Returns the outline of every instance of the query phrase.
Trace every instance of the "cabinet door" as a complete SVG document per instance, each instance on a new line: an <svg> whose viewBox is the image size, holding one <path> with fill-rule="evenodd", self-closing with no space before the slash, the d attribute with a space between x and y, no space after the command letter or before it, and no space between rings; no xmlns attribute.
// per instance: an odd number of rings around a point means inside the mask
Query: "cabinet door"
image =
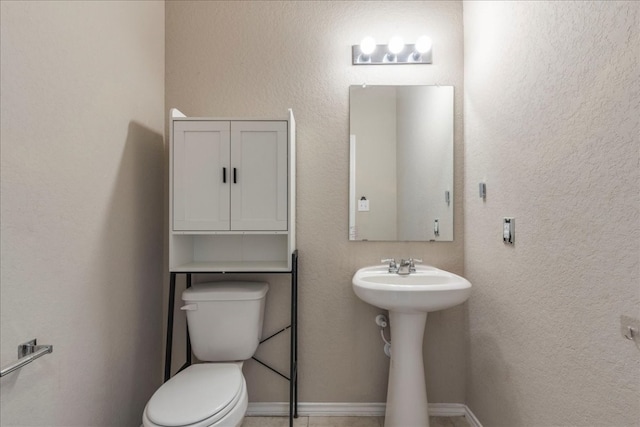
<svg viewBox="0 0 640 427"><path fill-rule="evenodd" d="M179 231L229 230L230 170L230 123L222 121L175 121L173 129L173 156L171 160L173 169L173 229Z"/></svg>
<svg viewBox="0 0 640 427"><path fill-rule="evenodd" d="M273 230L287 230L288 175L287 130L287 121L233 121L231 125L231 163L232 171L231 200L231 229L248 231Z"/></svg>

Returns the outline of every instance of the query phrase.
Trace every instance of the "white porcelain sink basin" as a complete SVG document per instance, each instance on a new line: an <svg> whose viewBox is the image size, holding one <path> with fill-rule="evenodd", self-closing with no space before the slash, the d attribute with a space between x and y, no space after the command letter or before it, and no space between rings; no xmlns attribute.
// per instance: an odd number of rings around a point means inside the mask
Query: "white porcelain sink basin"
<svg viewBox="0 0 640 427"><path fill-rule="evenodd" d="M400 275L396 273L389 273L387 265L364 267L357 271L352 280L354 291L359 298L370 304L384 309L407 313L416 312L429 312L446 309L462 303L468 299L471 289L471 283L458 275L429 266L416 266L416 271L408 275Z"/></svg>
<svg viewBox="0 0 640 427"><path fill-rule="evenodd" d="M391 358L385 415L385 427L429 426L428 409L422 350L425 327L428 312L446 309L462 303L470 297L471 283L460 276L433 267L423 266L416 266L416 271L406 275L390 273L388 264L361 268L353 277L352 282L354 291L359 298L372 305L389 310L389 317L391 332Z"/></svg>

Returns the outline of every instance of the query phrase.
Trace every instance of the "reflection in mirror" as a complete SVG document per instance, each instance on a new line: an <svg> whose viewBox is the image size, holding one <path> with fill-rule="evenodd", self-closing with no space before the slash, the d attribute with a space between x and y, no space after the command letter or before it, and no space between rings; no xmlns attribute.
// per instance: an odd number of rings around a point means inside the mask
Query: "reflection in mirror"
<svg viewBox="0 0 640 427"><path fill-rule="evenodd" d="M453 133L454 125L453 86L370 86L350 86L350 195L349 240L398 241L453 241Z"/></svg>

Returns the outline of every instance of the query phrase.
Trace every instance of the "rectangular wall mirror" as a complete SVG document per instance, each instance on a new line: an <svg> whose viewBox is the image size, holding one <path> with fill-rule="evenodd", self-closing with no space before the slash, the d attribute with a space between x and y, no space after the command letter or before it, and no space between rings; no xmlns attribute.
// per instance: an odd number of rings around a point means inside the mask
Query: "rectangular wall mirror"
<svg viewBox="0 0 640 427"><path fill-rule="evenodd" d="M374 86L350 86L350 178L349 239L359 241L453 241L453 148L454 126L454 88L450 86Z"/></svg>

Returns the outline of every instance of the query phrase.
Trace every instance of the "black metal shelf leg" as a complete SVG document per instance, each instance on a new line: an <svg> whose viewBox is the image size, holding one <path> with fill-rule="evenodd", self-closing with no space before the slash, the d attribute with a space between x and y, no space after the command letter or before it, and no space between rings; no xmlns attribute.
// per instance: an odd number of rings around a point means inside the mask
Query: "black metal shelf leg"
<svg viewBox="0 0 640 427"><path fill-rule="evenodd" d="M295 368L295 377L293 378L294 384L294 394L293 398L294 402L294 417L298 419L298 253L297 249L294 253L294 261L292 264L292 273L293 287L295 291L295 296L293 304L294 308L294 316L293 321L295 325L293 332L295 336L294 354Z"/></svg>
<svg viewBox="0 0 640 427"><path fill-rule="evenodd" d="M170 274L170 283L168 307L168 316L167 327L166 344L165 361L164 382L168 381L171 376L171 365L172 349L173 327L174 318L175 298L176 273L172 272Z"/></svg>
<svg viewBox="0 0 640 427"><path fill-rule="evenodd" d="M289 425L293 427L293 418L298 418L297 407L297 324L297 250L292 255L291 284L291 331L290 354L290 385L289 389L290 393L290 401L289 416L290 420Z"/></svg>
<svg viewBox="0 0 640 427"><path fill-rule="evenodd" d="M186 366L190 366L192 363L192 352L189 332L188 327L188 323L186 323ZM186 278L186 287L187 289L191 287L192 283L192 275L187 273Z"/></svg>

